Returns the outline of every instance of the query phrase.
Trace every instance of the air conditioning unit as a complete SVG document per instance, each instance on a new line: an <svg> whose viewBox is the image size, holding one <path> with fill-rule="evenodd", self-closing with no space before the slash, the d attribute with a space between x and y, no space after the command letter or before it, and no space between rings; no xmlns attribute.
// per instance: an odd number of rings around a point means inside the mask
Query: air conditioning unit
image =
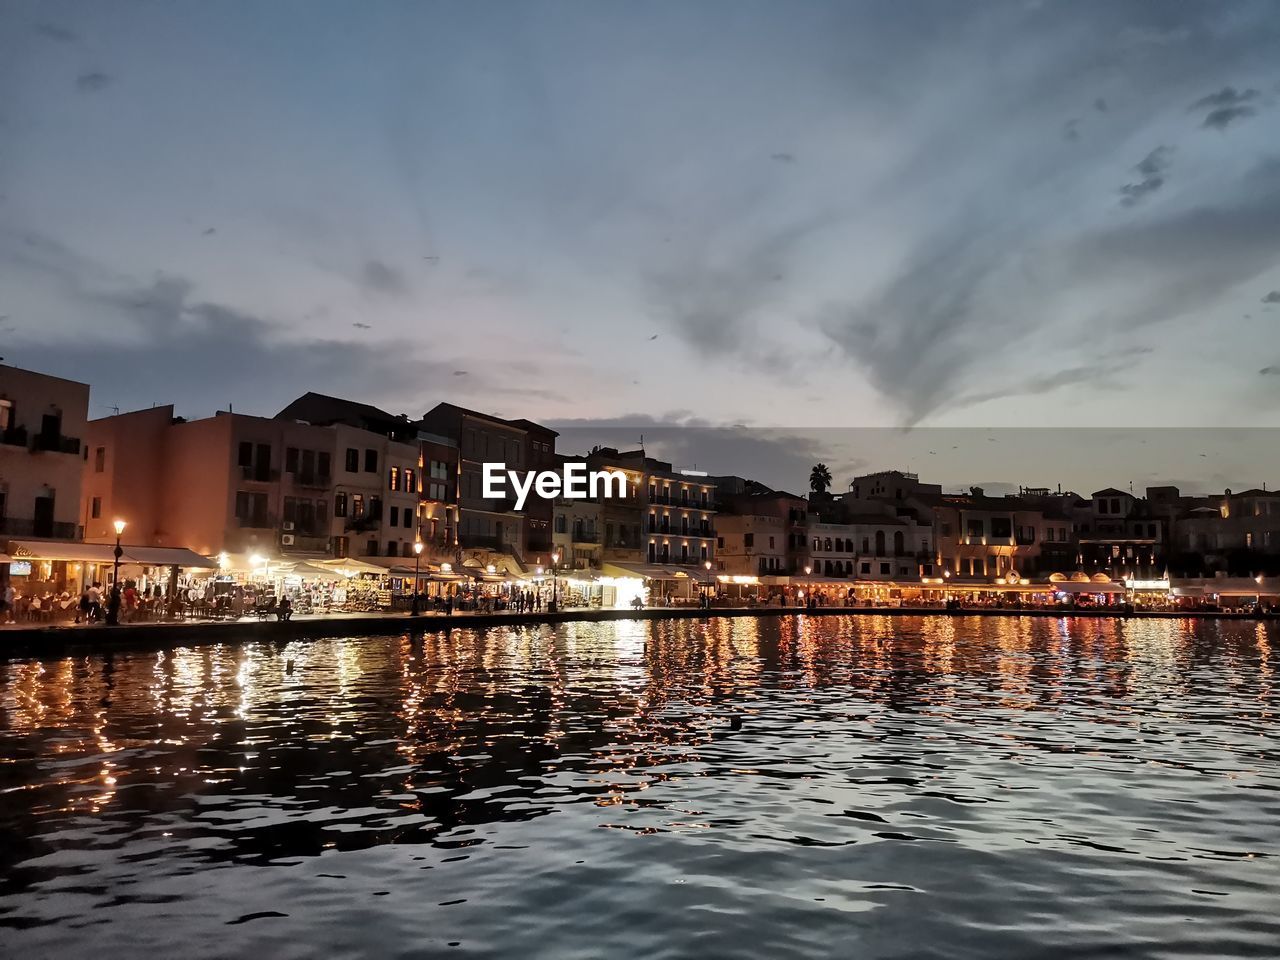
<svg viewBox="0 0 1280 960"><path fill-rule="evenodd" d="M295 537L291 534L284 534L281 539L282 545L285 546L292 546L295 542Z"/></svg>
<svg viewBox="0 0 1280 960"><path fill-rule="evenodd" d="M295 523L292 521L283 521L283 529L286 531L292 531L295 527Z"/></svg>

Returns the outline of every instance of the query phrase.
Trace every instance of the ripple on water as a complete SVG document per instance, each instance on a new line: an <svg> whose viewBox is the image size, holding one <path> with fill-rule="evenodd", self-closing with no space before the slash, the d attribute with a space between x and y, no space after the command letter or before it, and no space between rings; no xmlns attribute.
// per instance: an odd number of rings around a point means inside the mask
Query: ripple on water
<svg viewBox="0 0 1280 960"><path fill-rule="evenodd" d="M1235 623L802 617L521 627L423 637L233 645L0 665L0 946L13 955L137 955L314 957L455 955L712 957L725 956L1274 956L1280 933L1273 902L1280 883L1280 752L1272 736L1278 704L1271 628Z"/></svg>

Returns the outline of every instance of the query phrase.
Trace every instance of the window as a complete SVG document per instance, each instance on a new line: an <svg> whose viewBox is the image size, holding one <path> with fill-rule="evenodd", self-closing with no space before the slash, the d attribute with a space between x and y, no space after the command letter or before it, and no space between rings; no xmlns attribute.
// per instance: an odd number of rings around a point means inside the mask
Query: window
<svg viewBox="0 0 1280 960"><path fill-rule="evenodd" d="M347 448L345 452L345 471L349 473L355 473L359 471L359 451L354 448Z"/></svg>
<svg viewBox="0 0 1280 960"><path fill-rule="evenodd" d="M863 574L871 574L871 566L870 562L862 562L860 565L860 572Z"/></svg>
<svg viewBox="0 0 1280 960"><path fill-rule="evenodd" d="M351 497L351 517L354 519L359 519L364 517L364 498L362 494L353 494Z"/></svg>
<svg viewBox="0 0 1280 960"><path fill-rule="evenodd" d="M331 470L331 455L327 452L319 452L317 455L317 473L321 478L326 479L330 476Z"/></svg>
<svg viewBox="0 0 1280 960"><path fill-rule="evenodd" d="M1054 542L1055 538L1055 532L1054 528L1050 527L1046 529L1046 542Z"/></svg>
<svg viewBox="0 0 1280 960"><path fill-rule="evenodd" d="M566 516L563 514L556 514L554 521L554 532L562 534L566 533L567 529L567 525Z"/></svg>
<svg viewBox="0 0 1280 960"><path fill-rule="evenodd" d="M1009 539L1012 535L1012 524L1010 518L1006 517L993 517L991 520L991 537L998 539Z"/></svg>
<svg viewBox="0 0 1280 960"><path fill-rule="evenodd" d="M91 503L91 518L96 519L101 517L101 497L93 497Z"/></svg>
<svg viewBox="0 0 1280 960"><path fill-rule="evenodd" d="M754 545L754 533L745 533L743 537L744 548L751 549Z"/></svg>
<svg viewBox="0 0 1280 960"><path fill-rule="evenodd" d="M378 454L376 450L370 449L366 449L364 453L364 471L370 473L376 473L378 469Z"/></svg>
<svg viewBox="0 0 1280 960"><path fill-rule="evenodd" d="M409 493L414 494L419 492L415 479L414 470L406 468L403 472L404 490Z"/></svg>
<svg viewBox="0 0 1280 960"><path fill-rule="evenodd" d="M891 565L887 562L881 562L880 565L880 572L882 575L886 575L890 573Z"/></svg>
<svg viewBox="0 0 1280 960"><path fill-rule="evenodd" d="M271 460L271 448L269 444L257 444L256 449L256 466L259 473L264 474L270 470Z"/></svg>
<svg viewBox="0 0 1280 960"><path fill-rule="evenodd" d="M775 537L770 535L769 540L769 548L772 549L775 547Z"/></svg>
<svg viewBox="0 0 1280 960"><path fill-rule="evenodd" d="M244 467L252 466L253 460L253 446L251 442L243 441L238 444L238 458L237 462L239 466Z"/></svg>
<svg viewBox="0 0 1280 960"><path fill-rule="evenodd" d="M412 528L414 521L414 512L408 507L403 508L403 526L406 528Z"/></svg>
<svg viewBox="0 0 1280 960"><path fill-rule="evenodd" d="M340 518L345 518L347 515L347 494L344 492L339 492L335 495L334 506L334 516Z"/></svg>
<svg viewBox="0 0 1280 960"><path fill-rule="evenodd" d="M378 540L368 540L366 547L366 556L378 556Z"/></svg>
<svg viewBox="0 0 1280 960"><path fill-rule="evenodd" d="M724 549L724 537L717 537L717 549Z"/></svg>
<svg viewBox="0 0 1280 960"><path fill-rule="evenodd" d="M94 472L101 473L105 471L105 447L100 446L95 449L94 459Z"/></svg>
<svg viewBox="0 0 1280 960"><path fill-rule="evenodd" d="M292 447L287 447L285 458L285 472L295 474L298 472L299 455L299 449Z"/></svg>
<svg viewBox="0 0 1280 960"><path fill-rule="evenodd" d="M395 527L399 525L399 507L394 505L390 507L389 520L389 525Z"/></svg>
<svg viewBox="0 0 1280 960"><path fill-rule="evenodd" d="M400 471L398 467L393 466L389 469L388 478L388 489L392 491L399 491Z"/></svg>
<svg viewBox="0 0 1280 960"><path fill-rule="evenodd" d="M15 426L13 414L13 406L12 401L6 400L0 400L0 432L6 431Z"/></svg>
<svg viewBox="0 0 1280 960"><path fill-rule="evenodd" d="M970 537L982 537L984 534L984 526L982 518L976 518L967 520L967 535Z"/></svg>

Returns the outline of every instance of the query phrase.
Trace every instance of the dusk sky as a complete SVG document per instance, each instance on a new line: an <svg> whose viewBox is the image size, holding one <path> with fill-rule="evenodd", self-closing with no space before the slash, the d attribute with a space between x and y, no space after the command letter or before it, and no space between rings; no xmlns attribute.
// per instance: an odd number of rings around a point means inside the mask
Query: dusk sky
<svg viewBox="0 0 1280 960"><path fill-rule="evenodd" d="M6 362L91 382L94 416L171 401L188 417L227 407L269 415L309 388L417 415L443 398L499 414L544 420L800 427L1280 426L1280 20L1275 3L1042 2L336 3L0 2L0 352Z"/></svg>

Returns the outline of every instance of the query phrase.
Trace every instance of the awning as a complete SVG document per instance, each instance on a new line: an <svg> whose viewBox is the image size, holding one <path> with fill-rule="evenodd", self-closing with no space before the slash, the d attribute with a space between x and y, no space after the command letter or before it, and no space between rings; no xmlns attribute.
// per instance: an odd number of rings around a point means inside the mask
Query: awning
<svg viewBox="0 0 1280 960"><path fill-rule="evenodd" d="M319 565L305 562L299 562L294 564L291 570L279 571L286 576L295 576L301 579L307 580L343 581L347 579L339 572Z"/></svg>
<svg viewBox="0 0 1280 960"><path fill-rule="evenodd" d="M176 566L186 568L215 569L219 566L216 561L205 557L187 548L165 547L123 546L122 563L135 563L151 566Z"/></svg>
<svg viewBox="0 0 1280 960"><path fill-rule="evenodd" d="M602 570L605 576L638 578L650 580L676 580L689 579L701 582L714 582L714 576L702 568L686 568L655 564L633 563L604 563Z"/></svg>
<svg viewBox="0 0 1280 960"><path fill-rule="evenodd" d="M35 540L29 541L10 540L8 549L14 559L81 562L96 563L114 563L114 544L100 544Z"/></svg>
<svg viewBox="0 0 1280 960"><path fill-rule="evenodd" d="M354 576L360 574L366 574L385 575L388 571L388 567L354 558L341 558L315 561L315 565L338 572L344 576ZM400 562L398 558L384 558L389 561Z"/></svg>
<svg viewBox="0 0 1280 960"><path fill-rule="evenodd" d="M15 558L44 560L108 564L114 563L114 544L87 543L32 540L28 541L10 541L10 550ZM157 547L122 545L121 563L154 566L174 566L213 569L217 568L217 563L186 548Z"/></svg>
<svg viewBox="0 0 1280 960"><path fill-rule="evenodd" d="M8 554L0 553L0 564L7 564L12 562L12 558Z"/></svg>

